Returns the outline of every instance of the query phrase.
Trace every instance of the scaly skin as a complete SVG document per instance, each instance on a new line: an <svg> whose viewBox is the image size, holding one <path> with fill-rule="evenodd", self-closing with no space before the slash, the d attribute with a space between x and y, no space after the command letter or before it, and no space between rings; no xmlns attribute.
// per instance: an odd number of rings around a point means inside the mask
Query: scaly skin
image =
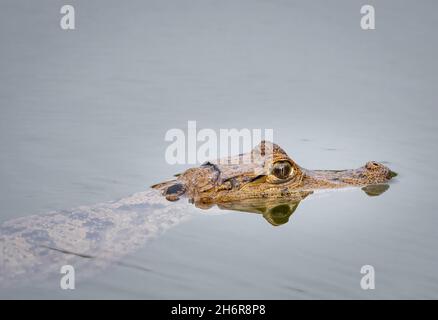
<svg viewBox="0 0 438 320"><path fill-rule="evenodd" d="M122 267L148 272L147 266L139 265L124 261L123 257L139 248L168 229L187 219L191 216L190 205L185 203L171 203L166 200L155 190L147 190L120 200L88 206L83 206L70 210L57 211L44 214L28 216L4 222L0 226L0 297L2 293L1 288L25 285L30 286L40 282L46 282L55 287L59 283L61 265L73 265L80 279L85 279L114 263Z"/></svg>
<svg viewBox="0 0 438 320"><path fill-rule="evenodd" d="M216 205L221 209L256 213L261 214L270 224L277 226L286 223L297 207L300 201L317 189L338 188L353 186L361 186L368 195L377 195L389 188L385 184L394 174L386 167L373 161L358 169L337 171L307 170L297 165L279 146L267 142L263 142L249 153L221 160L215 163L209 162L197 168L189 169L174 180L158 184L153 187L158 190L148 190L117 201L21 218L5 222L0 225L0 287L7 287L23 280L38 279L58 283L60 266L67 264L73 264L83 278L112 263L117 263L121 266L143 270L142 266L132 265L123 261L123 257L163 231L185 219L191 215L190 206L185 202L172 203L165 200L175 201L184 195L202 209ZM276 163L286 163L291 172L286 170L287 176L282 179L275 176Z"/></svg>
<svg viewBox="0 0 438 320"><path fill-rule="evenodd" d="M345 170L308 170L295 163L281 147L269 142L263 141L249 153L213 162L208 162L196 168L189 169L175 179L152 186L153 188L161 190L162 194L170 201L177 201L182 195L188 198L199 207L206 208L216 204L220 207L242 207L243 202L246 209L254 207L253 203L262 203L296 202L301 200L315 190L341 188L352 186L361 187L386 183L396 174L380 163L372 161L357 169ZM370 195L375 195L386 190L385 187L375 188L370 187L363 189ZM281 172L281 177L276 176L276 170ZM281 171L286 166L291 170Z"/></svg>

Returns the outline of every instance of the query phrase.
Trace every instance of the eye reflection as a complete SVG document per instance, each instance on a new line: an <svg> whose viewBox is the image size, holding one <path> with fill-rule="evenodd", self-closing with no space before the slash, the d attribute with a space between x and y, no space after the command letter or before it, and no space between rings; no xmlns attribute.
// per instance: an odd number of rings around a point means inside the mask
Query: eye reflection
<svg viewBox="0 0 438 320"><path fill-rule="evenodd" d="M293 214L297 207L299 202L295 202L297 203L283 204L279 205L268 209L264 214L263 212L263 216L271 225L275 226L279 226L284 224L288 222L291 215Z"/></svg>
<svg viewBox="0 0 438 320"><path fill-rule="evenodd" d="M267 222L273 226L280 226L288 223L291 217L296 210L301 200L308 196L312 192L310 192L296 194L294 199L285 200L277 199L249 199L233 202L217 204L217 208L224 210L238 211L243 212L260 214Z"/></svg>
<svg viewBox="0 0 438 320"><path fill-rule="evenodd" d="M288 161L278 161L280 162L276 162L273 166L271 172L274 176L280 179L287 179L290 175L292 173L293 169L291 165Z"/></svg>

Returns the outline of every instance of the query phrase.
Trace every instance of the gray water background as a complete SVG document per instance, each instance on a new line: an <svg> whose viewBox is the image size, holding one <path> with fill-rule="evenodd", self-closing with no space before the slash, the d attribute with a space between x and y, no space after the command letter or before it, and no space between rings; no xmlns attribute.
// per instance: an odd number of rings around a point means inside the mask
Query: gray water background
<svg viewBox="0 0 438 320"><path fill-rule="evenodd" d="M204 212L170 230L126 259L158 272L147 272L114 266L94 277L79 283L73 292L31 284L27 287L0 291L3 298L333 298L438 298L437 208L435 196L437 188L437 50L438 3L434 1L366 1L376 7L376 31L362 31L359 26L361 1L169 1L71 1L76 10L76 31L63 31L59 26L61 1L3 0L0 7L0 222L29 215L121 198L167 178L187 167L168 165L164 159L166 130L173 128L186 129L188 120L196 120L199 128L273 128L275 140L301 165L308 168L329 169L359 167L369 160L385 161L400 176L381 197L369 198L360 190L334 193L302 202L288 224L275 228L258 215L235 213L212 215ZM376 290L363 291L360 287L360 267L367 263L376 268Z"/></svg>

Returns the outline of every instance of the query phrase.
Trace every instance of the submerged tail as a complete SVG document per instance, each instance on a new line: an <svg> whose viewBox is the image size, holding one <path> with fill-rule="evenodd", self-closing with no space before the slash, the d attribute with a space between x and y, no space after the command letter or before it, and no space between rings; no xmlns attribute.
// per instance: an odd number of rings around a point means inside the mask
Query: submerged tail
<svg viewBox="0 0 438 320"><path fill-rule="evenodd" d="M0 286L7 286L20 280L28 282L30 278L35 279L46 279L52 276L59 280L59 273L61 266L68 264L80 269L82 277L121 259L125 255L134 251L142 246L150 239L155 237L190 216L190 211L186 203L171 203L166 200L155 190L148 190L117 201L90 206L84 206L68 211L59 211L41 215L35 215L4 222L0 227Z"/></svg>

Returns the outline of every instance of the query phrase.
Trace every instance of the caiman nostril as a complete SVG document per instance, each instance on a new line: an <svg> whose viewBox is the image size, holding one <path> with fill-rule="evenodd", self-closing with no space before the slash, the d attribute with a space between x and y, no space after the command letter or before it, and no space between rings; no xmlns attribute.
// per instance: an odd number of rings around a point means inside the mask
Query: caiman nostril
<svg viewBox="0 0 438 320"><path fill-rule="evenodd" d="M375 169L379 167L379 163L378 163L375 161L370 161L366 163L365 167L370 170Z"/></svg>

